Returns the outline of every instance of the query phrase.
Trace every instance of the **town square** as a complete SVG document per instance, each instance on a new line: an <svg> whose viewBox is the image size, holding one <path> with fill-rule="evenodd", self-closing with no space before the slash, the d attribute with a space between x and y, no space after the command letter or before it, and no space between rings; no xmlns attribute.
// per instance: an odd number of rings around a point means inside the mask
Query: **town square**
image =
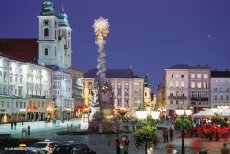
<svg viewBox="0 0 230 154"><path fill-rule="evenodd" d="M3 11L0 15L1 22L0 31L0 154L86 154L220 154L229 154L230 120L230 45L230 19L230 2L226 0L143 0L111 1L99 0L92 1L68 0L39 0L35 1L27 0L1 0L0 5Z"/></svg>

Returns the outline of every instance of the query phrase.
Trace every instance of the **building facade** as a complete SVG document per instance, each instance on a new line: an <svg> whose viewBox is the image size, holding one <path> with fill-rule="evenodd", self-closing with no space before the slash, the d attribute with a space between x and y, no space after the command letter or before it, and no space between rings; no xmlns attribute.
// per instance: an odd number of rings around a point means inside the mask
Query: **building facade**
<svg viewBox="0 0 230 154"><path fill-rule="evenodd" d="M81 117L82 113L89 108L85 108L84 104L84 100L82 96L83 92L83 78L84 72L72 67L70 68L68 68L68 72L71 74L72 80L72 96L74 100L74 116L79 117Z"/></svg>
<svg viewBox="0 0 230 154"><path fill-rule="evenodd" d="M176 65L165 69L164 80L165 87L166 93L165 92L166 98L165 96L166 102L166 109L167 115L174 116L175 113L174 113L177 108L193 108L193 112L198 112L196 111L201 110L204 108L209 108L210 106L210 79L211 79L209 66L202 66L198 65L196 66L180 65Z"/></svg>
<svg viewBox="0 0 230 154"><path fill-rule="evenodd" d="M214 70L216 71L211 71L211 106L212 108L220 106L230 106L230 71L228 70L224 71L220 71Z"/></svg>
<svg viewBox="0 0 230 154"><path fill-rule="evenodd" d="M32 120L44 120L47 115L46 114L47 107L46 103L49 102L52 107L54 103L51 98L51 80L50 76L51 74L51 70L43 66L23 61L6 55L0 54L0 78L1 112L2 122L8 122L11 120L21 121Z"/></svg>
<svg viewBox="0 0 230 154"><path fill-rule="evenodd" d="M135 116L135 110L142 104L143 106L144 95L143 97L144 91L143 93L144 83L144 79L139 77L135 75L131 69L109 69L105 72L108 79L109 77L112 86L114 97L114 108L116 109L121 108L125 108L125 111L128 111L127 115L131 116ZM91 69L93 70L90 70L84 74L83 83L83 96L85 100L85 105L89 106L92 104L93 98L94 78L95 80L97 70L95 69Z"/></svg>

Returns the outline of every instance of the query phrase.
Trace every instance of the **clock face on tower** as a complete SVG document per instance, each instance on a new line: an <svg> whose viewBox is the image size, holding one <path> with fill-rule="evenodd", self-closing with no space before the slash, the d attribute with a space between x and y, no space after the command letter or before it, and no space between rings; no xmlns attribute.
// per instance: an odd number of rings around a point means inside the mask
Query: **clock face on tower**
<svg viewBox="0 0 230 154"><path fill-rule="evenodd" d="M43 21L44 25L48 25L49 24L49 20L47 19L46 19Z"/></svg>

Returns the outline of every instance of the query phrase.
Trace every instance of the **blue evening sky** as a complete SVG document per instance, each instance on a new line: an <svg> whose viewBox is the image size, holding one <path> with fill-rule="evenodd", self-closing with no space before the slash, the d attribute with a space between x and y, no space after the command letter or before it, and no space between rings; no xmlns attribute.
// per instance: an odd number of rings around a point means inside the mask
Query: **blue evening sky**
<svg viewBox="0 0 230 154"><path fill-rule="evenodd" d="M204 65L208 64L214 69L219 69L223 70L230 67L230 0L53 0L56 6L56 13L60 13L62 2L64 5L65 11L69 17L69 22L73 30L72 37L72 65L77 68L84 71L95 67L97 63L97 47L94 41L95 38L92 26L94 19L101 16L108 19L111 27L106 46L107 62L107 68L128 68L132 67L137 75L142 76L148 72L152 88L155 89L158 83L162 82L163 72L165 68L175 64ZM44 0L0 0L1 11L0 16L0 38L38 38L38 21L37 17L41 10L41 6Z"/></svg>

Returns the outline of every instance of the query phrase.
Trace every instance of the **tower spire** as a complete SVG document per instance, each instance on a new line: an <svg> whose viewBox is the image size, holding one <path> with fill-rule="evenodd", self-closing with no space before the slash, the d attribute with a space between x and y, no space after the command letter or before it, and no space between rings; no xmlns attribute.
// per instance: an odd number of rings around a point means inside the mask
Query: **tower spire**
<svg viewBox="0 0 230 154"><path fill-rule="evenodd" d="M64 11L64 6L62 2L62 11Z"/></svg>

